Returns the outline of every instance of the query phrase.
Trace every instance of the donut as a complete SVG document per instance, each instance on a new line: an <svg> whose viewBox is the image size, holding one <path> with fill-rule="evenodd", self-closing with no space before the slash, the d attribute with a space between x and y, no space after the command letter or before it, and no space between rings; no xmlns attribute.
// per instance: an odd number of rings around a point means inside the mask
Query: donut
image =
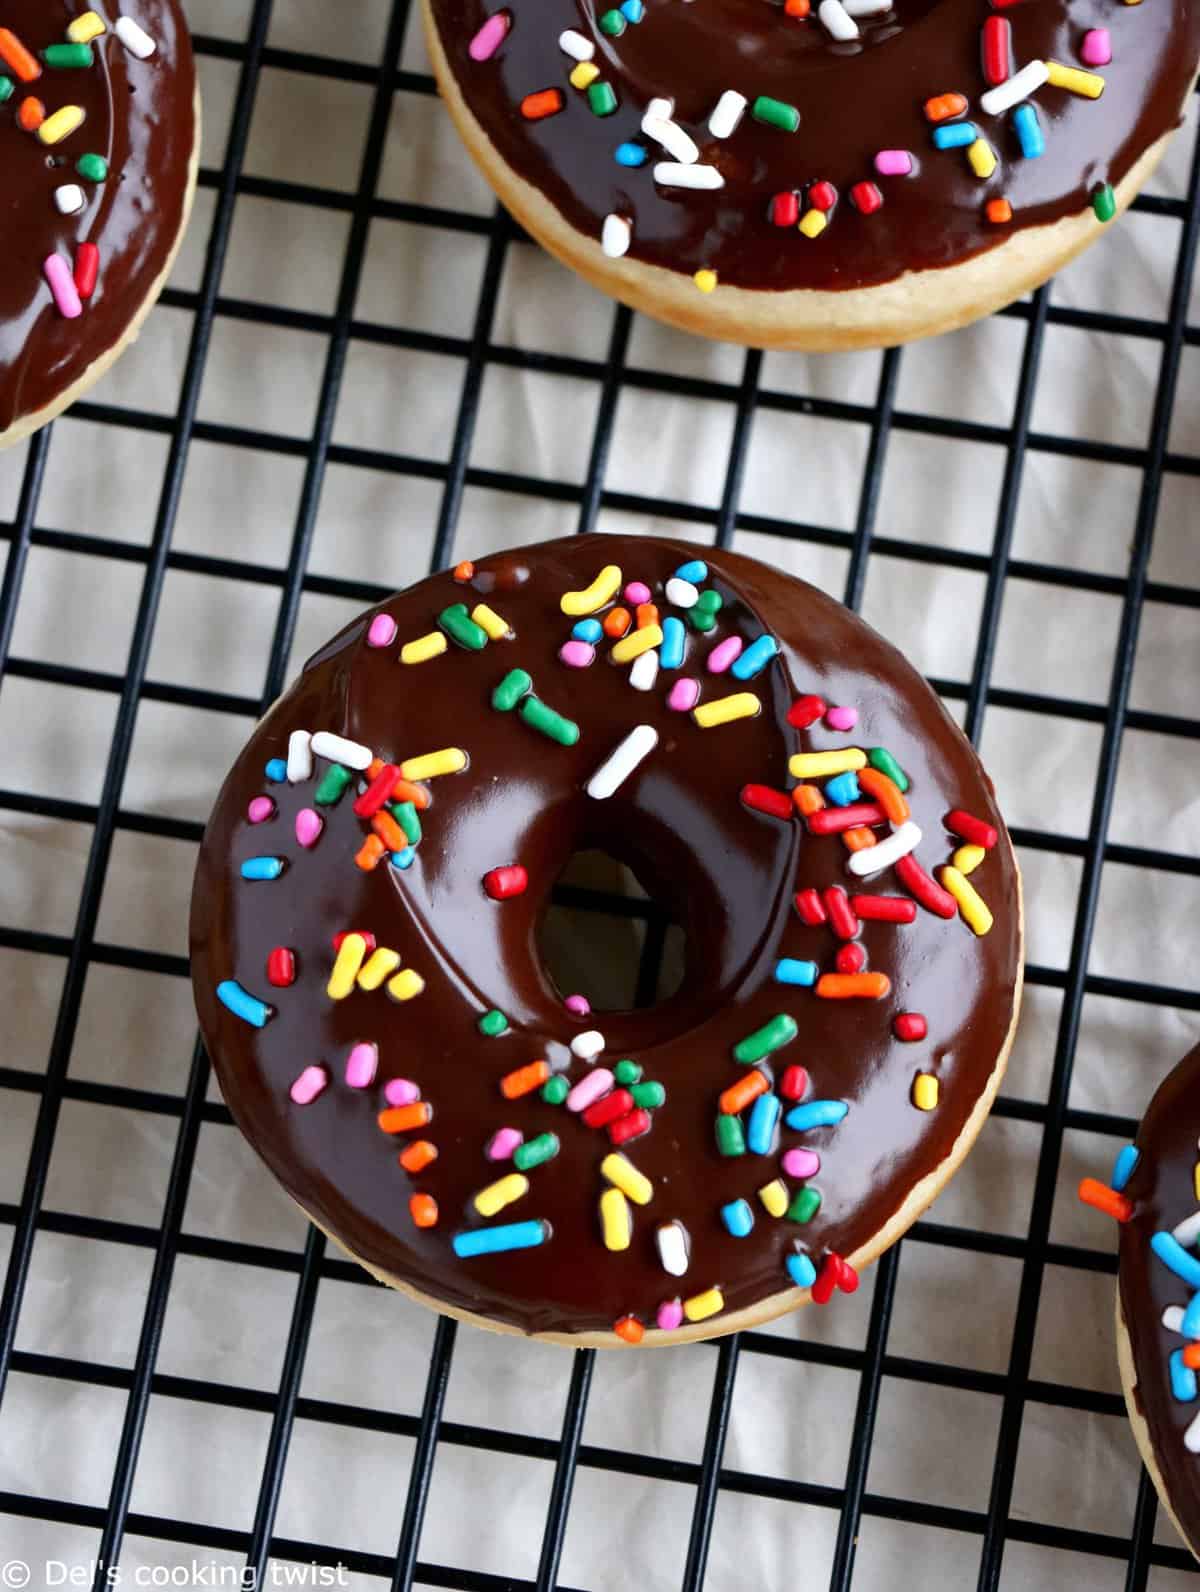
<svg viewBox="0 0 1200 1592"><path fill-rule="evenodd" d="M1156 1091L1132 1144L1121 1147L1109 1185L1085 1178L1079 1189L1081 1199L1115 1217L1119 1224L1116 1336L1120 1374L1128 1414L1140 1454L1163 1504L1192 1553L1200 1558L1200 1351L1200 1213L1200 1048L1199 1044L1174 1069Z"/></svg>
<svg viewBox="0 0 1200 1592"><path fill-rule="evenodd" d="M781 0L618 0L595 7L572 0L422 0L428 47L442 96L473 158L516 219L555 256L632 308L695 332L753 346L821 350L886 346L956 327L998 308L1040 283L1103 232L1150 175L1178 123L1200 59L1200 11L1181 0L1155 7L1117 0Z"/></svg>
<svg viewBox="0 0 1200 1592"><path fill-rule="evenodd" d="M197 174L199 109L189 36L177 0L140 0L121 8L11 0L0 17L0 124L7 151L5 265L0 285L0 447L11 445L54 418L101 377L136 333L168 277L190 210Z"/></svg>
<svg viewBox="0 0 1200 1592"><path fill-rule="evenodd" d="M385 1282L462 1319L571 1344L669 1343L733 1330L857 1286L860 1269L905 1230L961 1161L985 1117L1003 1072L1021 991L1019 872L987 776L931 689L891 646L819 590L746 557L660 538L582 535L458 565L364 613L314 656L257 727L223 785L199 852L190 925L194 991L204 1038L232 1116L294 1201L352 1256ZM686 931L686 968L678 993L645 1010L589 1010L588 992L560 992L545 969L537 939L554 884L573 855L594 848L625 864Z"/></svg>

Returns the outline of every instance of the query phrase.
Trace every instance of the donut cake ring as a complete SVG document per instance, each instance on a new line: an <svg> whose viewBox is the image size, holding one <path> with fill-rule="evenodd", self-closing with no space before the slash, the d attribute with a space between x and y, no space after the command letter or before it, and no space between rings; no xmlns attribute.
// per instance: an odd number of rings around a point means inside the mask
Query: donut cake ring
<svg viewBox="0 0 1200 1592"><path fill-rule="evenodd" d="M483 558L429 578L357 619L318 653L257 727L222 788L198 858L191 926L193 985L204 1036L233 1117L298 1205L376 1276L433 1306L477 1323L574 1344L669 1343L736 1329L857 1286L859 1269L903 1233L962 1159L985 1117L1003 1072L1021 992L1021 908L1018 869L987 776L933 692L892 646L815 588L745 557L657 538L588 535ZM625 864L686 930L686 969L679 992L649 1009L598 1012L554 987L537 950L552 887L574 853L599 848Z"/></svg>

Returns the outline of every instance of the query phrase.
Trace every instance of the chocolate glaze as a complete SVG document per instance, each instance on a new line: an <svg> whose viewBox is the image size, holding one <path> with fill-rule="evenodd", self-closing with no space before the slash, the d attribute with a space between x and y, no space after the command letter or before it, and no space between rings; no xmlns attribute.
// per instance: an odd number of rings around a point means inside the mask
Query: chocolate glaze
<svg viewBox="0 0 1200 1592"><path fill-rule="evenodd" d="M643 695L600 650L589 670L569 670L555 656L571 625L558 603L610 561L655 588L700 548L661 539L591 535L482 560L469 587L443 572L383 604L399 626L391 648L367 648L365 614L318 654L261 723L224 784L199 854L191 926L195 994L204 1033L232 1114L289 1192L355 1254L439 1299L530 1331L604 1329L629 1311L651 1324L660 1301L720 1285L729 1311L786 1291L785 1258L799 1239L817 1260L828 1248L849 1257L882 1228L920 1178L943 1162L989 1079L1013 1018L1020 942L1017 874L1006 833L974 877L997 919L987 938L921 911L912 926L863 925L870 965L893 979L887 1000L835 1002L772 982L777 957L812 958L831 971L837 944L827 929L805 927L790 904L795 888L847 880L843 844L745 809L738 794L746 780L787 788L790 753L858 743L888 746L910 776L913 816L926 832L919 854L931 869L949 858L942 816L958 805L1002 828L987 775L938 700L900 655L853 615L808 585L732 552L709 553L710 580L727 603L711 636L690 635L684 671L702 675L706 699L757 688L763 713L707 732L665 705L672 673ZM679 993L654 1009L571 1017L539 966L534 939L554 881L574 851L596 846L626 860L687 928L687 971ZM431 781L434 799L412 869L361 872L352 861L367 827L343 797L310 855L295 844L292 821L314 786L266 786L263 770L297 728L337 730L394 759L457 744L471 756L467 771ZM721 1159L713 1142L717 1095L741 1074L730 1047L778 1012L794 1013L802 1032L770 1065L805 1064L815 1093L851 1103L841 1126L782 1141L820 1149L822 1208L807 1227L767 1217L754 1191L779 1174L779 1154ZM603 1249L596 1215L607 1136L534 1095L507 1104L497 1089L501 1075L542 1056L576 1080L588 1070L566 1047L587 1026L606 1034L605 1063L630 1055L668 1092L650 1133L627 1147L656 1188L623 1255ZM549 1217L555 1235L542 1249L460 1262L449 1247L474 1192L507 1169L484 1160L484 1142L501 1125L559 1133L562 1153L530 1174L532 1191L498 1220ZM341 1080L349 1045L364 1038L380 1045L380 1078L411 1076L435 1109L428 1135L441 1153L415 1185L438 1199L440 1225L418 1232L406 1209L414 1185L396 1163L397 1144L375 1125L380 1090L352 1091ZM426 977L425 993L403 1005L360 991L336 1005L324 994L336 931L365 927ZM516 638L404 668L398 645L430 630L442 607L483 594L513 627ZM490 692L512 666L527 668L542 699L579 721L581 741L565 749L490 706ZM776 635L783 651L752 687L704 674L702 658L716 638ZM636 722L657 727L659 746L609 801L588 799L583 784ZM854 735L790 729L784 715L796 696L812 690L861 713ZM216 983L232 976L278 1009L261 1032L236 1019L215 1000ZM659 1267L653 1228L677 1216L692 1234L692 1267L677 1283ZM487 869L517 860L530 871L527 894L497 905L481 889ZM323 1059L331 1084L310 1107L292 1105L287 1090L302 1067ZM263 971L271 947L295 947L301 973L292 989L271 991ZM754 1233L741 1241L726 1234L717 1207L740 1196L756 1209ZM264 852L288 857L287 871L274 883L244 883L238 864ZM928 1015L927 1042L899 1044L889 1025L903 1008ZM939 1074L941 1105L924 1114L909 1099L919 1069ZM269 788L279 816L255 827L245 817L249 799ZM475 1021L492 1006L509 1015L508 1035L482 1038ZM896 894L890 870L863 889Z"/></svg>
<svg viewBox="0 0 1200 1592"><path fill-rule="evenodd" d="M648 0L644 19L613 40L595 26L607 0L512 4L513 24L497 55L482 63L471 61L467 46L496 0L429 0L438 34L465 101L508 166L541 190L571 225L598 240L604 216L615 211L633 222L632 258L686 273L713 267L724 284L761 289L850 289L888 282L908 271L953 265L1000 242L1016 228L1044 224L1084 210L1096 185L1122 179L1143 151L1177 123L1200 56L1200 9L1183 0L1151 6L1092 0L1046 0L1008 7L1017 65L1040 58L1080 67L1079 43L1087 28L1108 27L1114 51L1102 97L1095 102L1047 85L1034 96L1047 141L1043 156L1024 160L1008 117L980 113L982 25L990 10L986 0L897 0L885 17L860 20L860 40L835 44L815 16L795 22L772 0ZM641 117L655 95L675 99L675 118L700 146L700 160L721 170L726 186L715 192L668 190L655 185L650 166L665 154L640 132ZM926 98L951 90L968 96L971 117L1000 157L996 172L984 183L974 177L963 150L935 151L922 107ZM816 241L768 223L767 206L772 194L829 179L842 195L829 227ZM729 88L794 104L802 115L797 133L785 134L746 117L730 139L713 140L706 122L721 93ZM566 27L596 41L596 63L621 102L616 112L601 119L567 80L573 63L556 44ZM563 111L540 122L527 122L518 109L526 93L557 86L567 98ZM920 170L909 178L876 176L872 160L880 148L908 149ZM846 197L854 182L874 180L885 194L883 209L863 217ZM651 159L635 171L616 164L613 150L626 139L645 143ZM986 199L1006 195L1015 211L1011 226L994 226L983 215Z"/></svg>
<svg viewBox="0 0 1200 1592"><path fill-rule="evenodd" d="M86 9L97 10L110 30L92 43L93 67L44 70L30 85L15 80L16 91L0 109L0 140L5 146L5 264L0 276L0 433L21 417L46 408L122 337L163 271L181 227L195 132L195 76L188 33L176 0L139 0L134 15L158 47L148 60L135 59L110 29L120 8L65 0L10 0L1 19L38 58L47 46L65 41L67 24ZM101 261L98 289L76 320L64 319L54 303L41 268L46 256L57 251L72 264L79 243L96 243ZM27 93L42 99L48 114L69 103L85 108L84 124L57 145L45 146L17 125L17 109ZM87 203L78 215L60 216L52 197L57 186L75 181L83 190ZM77 176L74 163L85 151L103 155L110 167L107 181L96 185Z"/></svg>
<svg viewBox="0 0 1200 1592"><path fill-rule="evenodd" d="M1158 1230L1171 1230L1196 1211L1195 1168L1200 1155L1200 1044L1169 1074L1154 1096L1134 1139L1141 1157L1123 1192L1134 1204L1133 1215L1119 1229L1119 1284L1121 1309L1131 1346L1136 1378L1133 1395L1145 1420L1170 1507L1194 1551L1200 1548L1200 1457L1186 1450L1182 1436L1200 1410L1200 1403L1182 1403L1171 1396L1169 1354L1184 1345L1184 1339L1162 1326L1162 1311L1170 1304L1187 1305L1192 1291L1151 1251L1150 1240Z"/></svg>

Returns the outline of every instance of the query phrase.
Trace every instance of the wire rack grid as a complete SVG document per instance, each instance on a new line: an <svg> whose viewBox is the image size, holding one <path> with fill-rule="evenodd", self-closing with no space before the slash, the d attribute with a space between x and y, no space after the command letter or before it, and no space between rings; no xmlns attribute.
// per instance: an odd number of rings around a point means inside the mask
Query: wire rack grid
<svg viewBox="0 0 1200 1592"><path fill-rule="evenodd" d="M108 1434L103 1496L92 1501L14 1485L0 1492L0 1540L32 1522L90 1548L96 1587L132 1542L223 1555L263 1584L271 1564L341 1566L368 1585L546 1589L577 1584L560 1578L580 1476L670 1484L688 1498L677 1560L659 1582L617 1572L590 1585L733 1585L706 1574L718 1508L737 1498L771 1499L799 1518L827 1521L828 1561L812 1579L840 1592L858 1583L859 1545L874 1522L941 1531L968 1547L955 1575L905 1574L891 1584L1000 1586L1022 1545L1085 1564L1098 1586L1167 1587L1192 1561L1159 1522L1155 1494L1142 1473L1130 1517L1084 1527L1013 1507L1030 1410L1121 1419L1119 1394L1037 1375L1036 1334L1048 1273L1111 1280L1112 1252L1055 1238L1054 1209L1068 1138L1077 1133L1114 1146L1134 1129L1131 1114L1072 1105L1073 1068L1088 999L1134 1011L1200 1011L1197 989L1094 971L1091 964L1105 864L1194 880L1197 858L1168 844L1121 844L1110 835L1124 736L1154 735L1195 765L1196 717L1136 707L1133 685L1146 609L1195 615L1200 585L1152 576L1153 539L1165 482L1194 482L1200 459L1169 444L1187 353L1200 339L1188 316L1200 206L1200 148L1190 149L1183 196L1144 195L1134 212L1173 230L1171 277L1162 317L1056 304L1053 284L998 318L1018 339L1008 408L987 421L900 403L906 352L886 352L865 400L815 395L771 381L762 354L746 351L728 381L630 358L636 319L612 306L606 345L596 358L518 346L495 338L498 302L508 261L531 248L504 214L379 196L396 107L430 100L429 75L408 65L409 0L377 3L377 58L342 58L277 42L281 8L270 0L237 6L191 5L200 65L226 74L228 112L218 153L202 165L197 286L168 288L163 305L185 316L189 334L168 410L107 402L105 386L21 449L0 599L0 666L7 691L23 681L108 702L99 793L85 801L51 788L0 788L2 822L18 837L26 820L82 827L87 839L69 933L0 912L0 953L12 963L55 968L42 1059L0 1065L5 1110L29 1102L29 1147L0 1211L9 1253L0 1308L0 1448L18 1382L109 1389L120 1412ZM194 1230L187 1220L202 1132L231 1125L200 1043L173 1057L161 1085L94 1080L72 1068L96 970L118 970L132 993L187 977L182 955L123 944L102 909L115 850L129 840L197 845L201 823L128 802L139 719L152 706L227 717L239 736L286 683L306 598L365 605L391 585L311 567L323 489L332 469L373 472L437 511L432 538L404 533L401 557L439 568L466 549L456 538L466 494L475 489L548 504L582 532L620 515L669 522L719 546L747 533L761 554L831 549L843 557L843 600L861 606L871 560L969 572L981 585L966 674L932 678L977 743L993 709L1090 728L1095 738L1090 801L1075 834L1026 823L1013 828L1022 857L1070 858L1077 886L1062 965L1031 961L1029 987L1053 995L1052 1060L1041 1097L1006 1092L994 1114L1037 1135L1027 1219L1015 1233L925 1219L877 1265L860 1342L758 1331L685 1351L702 1365L709 1401L698 1446L686 1458L585 1440L598 1364L589 1350L557 1357L559 1428L549 1433L447 1415L446 1399L465 1332L443 1317L432 1333L422 1390L407 1409L383 1409L306 1392L305 1364L322 1289L374 1287L312 1230L296 1249ZM156 1403L254 1412L265 1425L250 1519L236 1527L134 1507L147 1424ZM171 1373L159 1360L179 1267L197 1258L283 1282L290 1294L274 1386ZM998 1413L986 1453L986 1494L973 1509L867 1484L882 1399L889 1383L987 1396ZM135 1345L126 1361L74 1354L21 1337L38 1247L48 1237L141 1251L147 1270ZM747 1365L769 1360L853 1378L843 1475L833 1482L733 1465L726 1444ZM1004 1357L990 1367L888 1347L904 1256L913 1249L1011 1262L1018 1275ZM240 693L155 679L150 665L165 587L173 572L253 586L272 604L262 692ZM446 1450L469 1450L500 1471L522 1459L541 1462L540 1535L521 1573L446 1563L422 1551L427 1501ZM205 444L295 461L296 507L282 558L271 564L181 548L172 542L190 463ZM280 1530L280 1505L297 1431L310 1424L395 1443L387 1498L394 1551ZM79 1106L141 1114L167 1127L173 1146L157 1221L138 1223L57 1205L51 1168L65 1113ZM38 554L119 562L134 573L136 596L125 667L108 671L30 656L15 645ZM1081 591L1102 594L1117 610L1110 674L1092 696L1000 685L993 679L1006 596L1016 582L1035 583L1059 600ZM986 444L1001 460L986 545L972 549L877 529L889 452L901 437ZM366 99L362 154L353 191L246 170L256 100L270 75L353 86ZM1133 473L1124 564L1105 570L1016 556L1021 496L1031 459L1050 456ZM360 308L371 228L383 220L476 240L483 259L465 336L363 318ZM581 481L471 463L485 376L496 369L587 383L596 401ZM1103 441L1034 423L1049 334L1058 327L1133 342L1152 360L1150 414L1140 442ZM413 361L432 355L452 362L458 382L444 458L336 439L335 421L351 348L374 345ZM620 489L607 480L619 407L627 394L720 406L731 419L715 502ZM303 436L203 416L202 389L218 329L311 334L323 349L311 429ZM259 200L334 218L346 229L330 314L230 294L222 285L241 208ZM155 498L146 541L58 528L45 515L61 453L55 437L83 425L95 443L139 449ZM795 514L752 511L745 502L753 435L767 417L784 425L801 460L829 426L852 430L863 446L851 525L838 529L802 494ZM639 987L653 989L663 925L651 924ZM615 909L574 889L569 905Z"/></svg>

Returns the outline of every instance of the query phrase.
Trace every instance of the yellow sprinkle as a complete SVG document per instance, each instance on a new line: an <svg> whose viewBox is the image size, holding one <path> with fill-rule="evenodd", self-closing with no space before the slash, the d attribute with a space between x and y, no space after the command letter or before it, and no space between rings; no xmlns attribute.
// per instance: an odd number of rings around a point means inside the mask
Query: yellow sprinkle
<svg viewBox="0 0 1200 1592"><path fill-rule="evenodd" d="M475 1194L473 1201L476 1212L485 1217L492 1217L505 1207L519 1199L527 1193L530 1186L528 1178L521 1173L513 1172L502 1177Z"/></svg>
<svg viewBox="0 0 1200 1592"><path fill-rule="evenodd" d="M1194 1188L1197 1201L1200 1202L1200 1162L1197 1162L1194 1172ZM1135 0L1130 0L1130 3L1135 3Z"/></svg>
<svg viewBox="0 0 1200 1592"><path fill-rule="evenodd" d="M829 776L848 771L856 771L865 767L867 762L866 754L859 748L848 747L830 751L795 754L789 758L789 772L798 779L804 779Z"/></svg>
<svg viewBox="0 0 1200 1592"><path fill-rule="evenodd" d="M376 991L399 966L402 958L393 950L381 947L373 953L357 975L358 987L366 991Z"/></svg>
<svg viewBox="0 0 1200 1592"><path fill-rule="evenodd" d="M406 1001L421 993L425 986L425 980L412 969L403 969L395 974L386 985L387 994L396 1001Z"/></svg>
<svg viewBox="0 0 1200 1592"><path fill-rule="evenodd" d="M931 1111L937 1106L939 1097L939 1081L936 1076L928 1073L918 1073L914 1081L912 1093L913 1104L922 1111Z"/></svg>
<svg viewBox="0 0 1200 1592"><path fill-rule="evenodd" d="M447 747L434 752L404 760L401 764L401 776L409 781L421 781L462 770L467 766L467 755L461 748Z"/></svg>
<svg viewBox="0 0 1200 1592"><path fill-rule="evenodd" d="M104 34L107 26L95 11L87 11L71 21L66 29L68 41L76 43L87 43Z"/></svg>
<svg viewBox="0 0 1200 1592"><path fill-rule="evenodd" d="M631 662L642 654L662 644L663 632L659 624L651 624L638 629L633 630L615 644L611 651L611 658L614 664L623 664Z"/></svg>
<svg viewBox="0 0 1200 1592"><path fill-rule="evenodd" d="M967 149L967 158L976 176L982 180L990 177L996 168L997 162L995 154L990 145L985 139L977 138Z"/></svg>
<svg viewBox="0 0 1200 1592"><path fill-rule="evenodd" d="M470 618L483 629L491 640L501 640L511 634L511 628L507 622L487 605L480 603L471 611Z"/></svg>
<svg viewBox="0 0 1200 1592"><path fill-rule="evenodd" d="M798 223L798 229L802 234L811 239L817 238L825 229L828 224L828 216L819 209L813 208L808 210Z"/></svg>
<svg viewBox="0 0 1200 1592"><path fill-rule="evenodd" d="M776 1179L758 1190L758 1197L770 1216L778 1218L783 1216L788 1208L789 1198L787 1184L781 1179Z"/></svg>
<svg viewBox="0 0 1200 1592"><path fill-rule="evenodd" d="M342 1000L353 991L357 975L366 952L366 942L362 935L349 932L341 942L327 986L327 995L334 1000Z"/></svg>
<svg viewBox="0 0 1200 1592"><path fill-rule="evenodd" d="M37 135L40 141L48 145L57 144L76 130L83 122L85 118L84 109L77 105L67 105L54 112L43 121L37 129Z"/></svg>
<svg viewBox="0 0 1200 1592"><path fill-rule="evenodd" d="M708 294L714 291L718 283L718 273L710 268L702 268L694 273L693 280L696 287L703 293Z"/></svg>
<svg viewBox="0 0 1200 1592"><path fill-rule="evenodd" d="M756 716L761 710L761 704L757 696L749 692L739 692L709 703L700 704L692 710L694 720L702 728L716 727L743 718Z"/></svg>
<svg viewBox="0 0 1200 1592"><path fill-rule="evenodd" d="M435 631L403 644L400 653L401 664L412 665L431 660L446 651L448 643L445 634L440 631Z"/></svg>
<svg viewBox="0 0 1200 1592"><path fill-rule="evenodd" d="M1047 60L1048 84L1066 89L1073 93L1092 99L1098 99L1103 92L1106 80L1101 75L1085 71Z"/></svg>
<svg viewBox="0 0 1200 1592"><path fill-rule="evenodd" d="M603 568L588 587L583 590L564 593L560 601L562 612L573 617L582 617L592 614L610 602L617 594L621 586L622 574L617 565L608 565Z"/></svg>
<svg viewBox="0 0 1200 1592"><path fill-rule="evenodd" d="M632 1226L631 1214L625 1194L618 1188L613 1187L604 1191L600 1198L600 1213L605 1247L611 1251L625 1251L630 1245Z"/></svg>
<svg viewBox="0 0 1200 1592"><path fill-rule="evenodd" d="M650 1180L623 1154L611 1151L603 1160L600 1168L602 1175L629 1199L640 1205L646 1205L651 1201L653 1190Z"/></svg>
<svg viewBox="0 0 1200 1592"><path fill-rule="evenodd" d="M570 73L569 80L572 86L579 90L585 90L599 75L599 69L594 62L579 62Z"/></svg>
<svg viewBox="0 0 1200 1592"><path fill-rule="evenodd" d="M684 1312L687 1319L694 1322L703 1320L719 1312L724 1306L723 1296L719 1288L713 1287L684 1301Z"/></svg>
<svg viewBox="0 0 1200 1592"><path fill-rule="evenodd" d="M955 851L952 859L953 865L964 876L971 874L983 861L986 856L986 851L983 847L973 844L964 844Z"/></svg>
<svg viewBox="0 0 1200 1592"><path fill-rule="evenodd" d="M987 905L956 866L944 866L940 871L940 879L945 889L954 897L963 919L977 936L982 936L989 932L993 924L993 917Z"/></svg>

